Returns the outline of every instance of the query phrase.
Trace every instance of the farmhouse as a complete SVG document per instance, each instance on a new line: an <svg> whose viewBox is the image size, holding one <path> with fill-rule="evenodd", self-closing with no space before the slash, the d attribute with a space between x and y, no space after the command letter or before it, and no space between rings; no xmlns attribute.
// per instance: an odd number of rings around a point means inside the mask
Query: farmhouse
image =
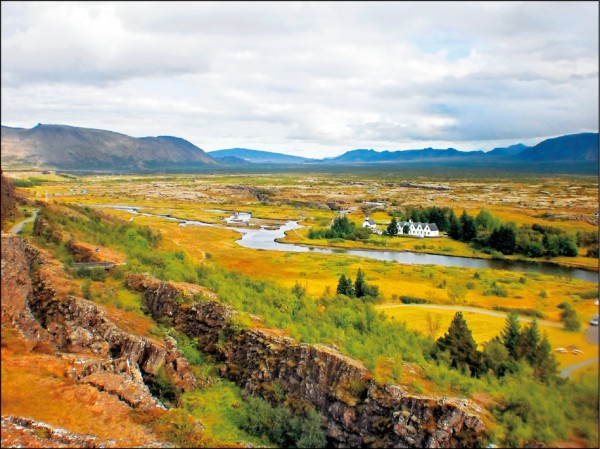
<svg viewBox="0 0 600 449"><path fill-rule="evenodd" d="M401 221L397 223L398 235L405 234L420 237L439 237L439 229L435 223L421 223L419 222L415 223L411 220L407 221Z"/></svg>

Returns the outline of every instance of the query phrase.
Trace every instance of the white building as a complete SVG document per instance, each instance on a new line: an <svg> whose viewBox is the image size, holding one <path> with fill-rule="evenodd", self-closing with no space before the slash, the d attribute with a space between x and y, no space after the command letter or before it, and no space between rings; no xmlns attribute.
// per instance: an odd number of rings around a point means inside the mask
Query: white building
<svg viewBox="0 0 600 449"><path fill-rule="evenodd" d="M231 216L225 220L228 223L248 223L251 218L251 214L250 213L242 212L236 212Z"/></svg>
<svg viewBox="0 0 600 449"><path fill-rule="evenodd" d="M372 229L376 229L377 226L373 220L369 219L369 217L367 216L364 221L362 225L363 229L365 227Z"/></svg>
<svg viewBox="0 0 600 449"><path fill-rule="evenodd" d="M419 237L439 237L439 229L435 223L421 223L419 222L415 223L411 220L407 221L402 221L397 223L398 235L405 235L403 234ZM408 227L408 232L404 232L406 227Z"/></svg>

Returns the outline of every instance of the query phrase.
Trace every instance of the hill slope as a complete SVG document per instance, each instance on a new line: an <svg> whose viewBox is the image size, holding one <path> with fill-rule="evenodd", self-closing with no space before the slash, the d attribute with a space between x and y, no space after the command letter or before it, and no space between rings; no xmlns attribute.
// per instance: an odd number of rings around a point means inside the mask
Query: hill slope
<svg viewBox="0 0 600 449"><path fill-rule="evenodd" d="M599 140L598 133L582 133L562 136L545 140L515 156L515 158L522 161L535 162L598 162Z"/></svg>
<svg viewBox="0 0 600 449"><path fill-rule="evenodd" d="M202 150L186 140L177 137L165 136L137 138L110 131L61 125L38 125L31 129L13 128L1 126L1 153L3 164L20 163L64 169L91 169L126 171L140 171L156 169L201 167L218 163Z"/></svg>
<svg viewBox="0 0 600 449"><path fill-rule="evenodd" d="M481 156L485 153L481 151L459 151L453 148L443 149L424 148L426 149L412 150L384 151L380 152L370 149L371 150L362 149L352 150L334 158L327 159L327 162L343 163L352 162L360 162L364 163L396 161L400 162L405 161L434 161L442 159L448 159L468 157L472 158Z"/></svg>
<svg viewBox="0 0 600 449"><path fill-rule="evenodd" d="M308 160L306 158L278 153L242 148L234 148L230 149L227 149L212 151L207 154L216 159L222 159L232 157L245 160L252 163L264 163L279 164L302 163Z"/></svg>

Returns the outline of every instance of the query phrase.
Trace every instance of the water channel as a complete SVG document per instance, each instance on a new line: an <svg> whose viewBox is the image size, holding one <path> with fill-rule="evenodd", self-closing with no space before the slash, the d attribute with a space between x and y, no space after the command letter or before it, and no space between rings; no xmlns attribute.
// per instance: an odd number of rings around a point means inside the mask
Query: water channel
<svg viewBox="0 0 600 449"><path fill-rule="evenodd" d="M565 267L550 263L543 263L509 260L483 259L409 252L410 251L394 251L359 249L345 249L308 246L276 242L276 239L285 238L285 231L301 228L297 221L288 221L277 230L238 227L228 226L178 218L169 215L153 214L139 211L137 207L108 205L95 205L95 207L105 207L123 210L135 214L157 217L180 222L180 226L207 226L233 230L243 235L236 243L244 247L257 250L273 250L277 251L332 254L342 254L385 261L393 261L406 264L424 265L428 264L442 266L481 269L494 269L521 272L536 272L541 274L558 276L578 279L598 284L598 273L581 269Z"/></svg>

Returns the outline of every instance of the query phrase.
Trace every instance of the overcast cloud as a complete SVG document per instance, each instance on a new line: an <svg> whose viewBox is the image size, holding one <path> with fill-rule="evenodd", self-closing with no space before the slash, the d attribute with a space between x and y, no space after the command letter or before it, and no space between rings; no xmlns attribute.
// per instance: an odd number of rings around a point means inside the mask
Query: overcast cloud
<svg viewBox="0 0 600 449"><path fill-rule="evenodd" d="M30 128L39 122L105 129L134 136L171 135L185 138L206 151L235 147L243 147L319 158L338 155L349 149L399 150L428 147L490 150L497 146L518 143L533 144L553 136L598 130L598 2L180 2L1 2L2 41L1 64L1 113L3 125Z"/></svg>

